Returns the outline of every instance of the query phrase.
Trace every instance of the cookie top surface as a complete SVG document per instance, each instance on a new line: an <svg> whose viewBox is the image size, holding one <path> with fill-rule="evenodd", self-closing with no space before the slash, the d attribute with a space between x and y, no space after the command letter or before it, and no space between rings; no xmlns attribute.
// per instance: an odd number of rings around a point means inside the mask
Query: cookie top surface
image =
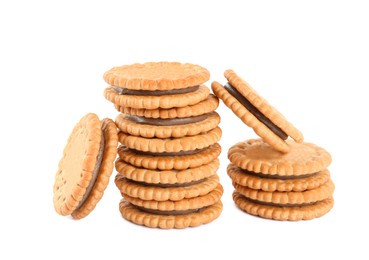
<svg viewBox="0 0 369 260"><path fill-rule="evenodd" d="M79 219L89 214L93 209L102 196L103 191L107 185L108 179L111 174L113 169L113 165L117 152L117 130L113 121L105 120L101 122L96 114L90 113L86 115L77 123L69 137L59 164L55 179L54 188L54 207L57 213L64 216L72 214L73 217Z"/></svg>
<svg viewBox="0 0 369 260"><path fill-rule="evenodd" d="M228 157L231 162L241 168L253 172L273 175L290 176L296 176L314 173L321 171L327 168L331 162L332 159L330 154L324 149L312 143L297 143L290 140L286 141L290 148L290 152L286 154L279 153L261 139L250 139L236 144L231 147L228 152Z"/></svg>
<svg viewBox="0 0 369 260"><path fill-rule="evenodd" d="M200 85L208 80L210 76L208 70L198 65L188 63L170 62L146 62L148 63L127 65L116 67L109 70L103 76L105 81L110 85L133 90L148 90L152 91L159 90L163 90L180 89Z"/></svg>

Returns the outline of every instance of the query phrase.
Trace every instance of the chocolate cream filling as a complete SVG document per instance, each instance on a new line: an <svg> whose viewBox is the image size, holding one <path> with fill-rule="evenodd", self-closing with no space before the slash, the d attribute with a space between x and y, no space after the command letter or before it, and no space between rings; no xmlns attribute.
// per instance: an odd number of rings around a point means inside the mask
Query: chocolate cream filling
<svg viewBox="0 0 369 260"><path fill-rule="evenodd" d="M251 113L261 122L266 126L273 132L283 140L287 140L288 136L282 129L277 126L268 118L263 114L253 105L239 92L228 82L224 86L225 89L235 98Z"/></svg>
<svg viewBox="0 0 369 260"><path fill-rule="evenodd" d="M202 115L184 118L163 119L157 118L148 118L137 116L131 115L127 115L126 118L136 123L141 124L151 125L160 126L166 126L183 125L200 122L208 118L209 114L204 114Z"/></svg>
<svg viewBox="0 0 369 260"><path fill-rule="evenodd" d="M199 211L199 209L195 209L181 210L163 211L159 210L150 209L142 207L136 206L135 207L142 211L152 214L161 215L183 215L188 214L195 213Z"/></svg>
<svg viewBox="0 0 369 260"><path fill-rule="evenodd" d="M180 187L186 187L194 185L199 184L207 180L207 178L203 179L202 179L185 183L180 183L168 184L158 183L152 184L154 183L149 183L133 181L131 180L133 182L143 186L151 186L163 188Z"/></svg>
<svg viewBox="0 0 369 260"><path fill-rule="evenodd" d="M199 88L199 86L195 86L181 89L167 90L157 90L153 91L145 90L134 90L123 88L118 87L116 86L112 86L112 89L117 93L121 95L126 95L145 96L158 96L169 95L184 94L197 91Z"/></svg>
<svg viewBox="0 0 369 260"><path fill-rule="evenodd" d="M281 207L290 207L288 208L296 207L300 207L313 205L319 202L319 201L307 203L297 204L283 204L268 202L261 201L248 198L244 196L247 200L256 204L268 206Z"/></svg>
<svg viewBox="0 0 369 260"><path fill-rule="evenodd" d="M257 177L262 178L272 179L285 180L293 180L302 179L317 175L319 173L314 173L302 175L296 176L286 176L276 175L257 173L253 172L242 169L241 169L243 173Z"/></svg>
<svg viewBox="0 0 369 260"><path fill-rule="evenodd" d="M102 131L101 136L101 138L99 151L97 156L96 163L94 168L90 182L82 199L79 203L76 209L76 210L80 208L84 203L88 197L91 192L94 185L97 179L101 165L104 153L105 143L104 134Z"/></svg>
<svg viewBox="0 0 369 260"><path fill-rule="evenodd" d="M188 151L172 152L166 152L158 153L146 152L133 149L127 149L130 151L135 152L133 153L149 156L164 156L162 157L169 156L176 156L191 155L199 153L204 150L208 148L206 147L207 148L192 150Z"/></svg>

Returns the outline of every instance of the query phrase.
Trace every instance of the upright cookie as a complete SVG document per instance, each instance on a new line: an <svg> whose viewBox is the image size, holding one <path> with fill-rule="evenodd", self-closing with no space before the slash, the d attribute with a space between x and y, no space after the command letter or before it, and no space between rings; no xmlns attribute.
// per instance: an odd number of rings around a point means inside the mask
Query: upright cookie
<svg viewBox="0 0 369 260"><path fill-rule="evenodd" d="M287 153L290 149L287 142L285 141L289 136L297 142L303 142L303 134L289 122L272 106L254 90L252 89L250 85L241 78L232 70L227 70L224 74L228 81L224 86L217 82L212 82L212 89L216 96L218 96L245 124L249 126L267 143L277 150L283 153Z"/></svg>
<svg viewBox="0 0 369 260"><path fill-rule="evenodd" d="M104 80L112 86L105 89L104 95L108 100L121 107L128 107L138 109L169 109L175 107L183 107L196 104L206 99L209 94L209 89L201 85L208 80L210 76L208 71L203 67L189 63L183 64L175 62L151 62L142 64L135 64L112 68L104 74Z"/></svg>
<svg viewBox="0 0 369 260"><path fill-rule="evenodd" d="M108 184L110 176L112 172L117 152L118 139L117 134L117 129L113 121L109 119L100 120L95 114L90 113L84 116L76 125L70 135L57 171L54 186L54 206L57 213L64 216L71 214L73 218L78 219L85 217L93 210L103 195L104 191Z"/></svg>

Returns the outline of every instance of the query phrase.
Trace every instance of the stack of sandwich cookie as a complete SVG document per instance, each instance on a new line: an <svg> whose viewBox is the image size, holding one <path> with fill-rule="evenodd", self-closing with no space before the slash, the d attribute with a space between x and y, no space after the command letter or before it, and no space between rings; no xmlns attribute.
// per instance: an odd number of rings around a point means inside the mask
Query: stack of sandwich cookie
<svg viewBox="0 0 369 260"><path fill-rule="evenodd" d="M232 197L239 208L250 214L266 218L280 220L305 220L319 217L327 213L333 206L333 199L334 185L330 178L330 174L327 168L331 162L331 156L326 150L311 143L303 142L303 134L289 122L273 107L232 70L226 70L225 75L228 81L224 86L217 82L212 82L212 88L215 94L247 125L252 128L262 139L252 139L236 144L229 149L228 157L232 163L226 168L235 189Z"/></svg>
<svg viewBox="0 0 369 260"><path fill-rule="evenodd" d="M236 144L229 149L228 153L228 157L231 162L227 169L228 174L232 181L235 190L233 194L233 198L238 207L251 214L266 218L280 220L307 220L322 216L328 212L333 206L333 200L334 184L330 178L330 174L327 168L331 162L331 157L329 153L322 148L310 143L297 143L290 140L286 140L291 150L288 154L283 154L273 149L261 139L250 139L250 140Z"/></svg>
<svg viewBox="0 0 369 260"><path fill-rule="evenodd" d="M115 120L119 130L119 141L121 145L118 149L119 158L116 162L117 175L115 182L123 197L119 207L123 217L137 224L150 227L169 228L182 228L209 223L220 215L222 208L221 198L223 190L216 172L219 166L218 157L221 151L218 142L221 136L221 131L219 127L220 117L215 111L219 103L218 99L202 84L209 79L209 71L197 65L166 62L136 64L112 68L104 74L104 78L111 86L106 88L104 94L107 99L112 102L120 113Z"/></svg>

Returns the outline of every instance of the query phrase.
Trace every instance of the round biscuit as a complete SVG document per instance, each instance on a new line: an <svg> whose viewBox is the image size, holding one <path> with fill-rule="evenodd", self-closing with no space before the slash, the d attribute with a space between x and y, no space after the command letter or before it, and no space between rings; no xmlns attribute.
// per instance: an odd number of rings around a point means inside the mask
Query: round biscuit
<svg viewBox="0 0 369 260"><path fill-rule="evenodd" d="M192 136L197 135L201 133L209 131L217 127L220 122L220 116L215 112L213 112L208 115L206 119L198 122L180 125L159 126L155 125L150 125L142 123L137 123L129 119L129 116L124 114L119 114L116 119L116 123L119 129L123 132L127 134L135 136L139 136L147 138L175 138L187 136Z"/></svg>
<svg viewBox="0 0 369 260"><path fill-rule="evenodd" d="M218 126L210 131L193 136L188 136L177 138L168 138L164 139L156 138L148 138L133 136L126 134L121 131L118 134L119 142L128 148L140 151L147 152L158 153L169 152L192 151L198 149L202 149L210 146L216 143L220 140L222 133L221 129Z"/></svg>
<svg viewBox="0 0 369 260"><path fill-rule="evenodd" d="M167 156L161 156L157 154L154 155L138 153L121 145L118 149L118 154L121 159L125 162L139 168L143 168L153 170L157 169L162 171L167 170L184 170L190 168L194 168L198 167L202 165L208 164L216 159L220 155L221 151L221 146L217 143L205 148L194 154L183 155Z"/></svg>
<svg viewBox="0 0 369 260"><path fill-rule="evenodd" d="M286 154L279 153L267 144L262 139L250 139L233 145L228 151L228 157L231 162L242 169L253 172L273 175L290 176L296 176L314 173L324 170L329 166L332 160L331 155L323 148L311 143L297 143L291 140L286 140L290 148L290 152Z"/></svg>
<svg viewBox="0 0 369 260"><path fill-rule="evenodd" d="M191 198L199 196L204 195L215 189L219 183L219 178L216 174L211 176L207 178L202 182L195 184L183 187L163 187L153 186L148 184L136 182L130 180L118 174L115 179L115 183L119 190L123 193L128 195L132 197L139 198L143 200L147 200L166 201L168 200L177 201L187 198Z"/></svg>
<svg viewBox="0 0 369 260"><path fill-rule="evenodd" d="M233 194L233 199L236 205L243 211L249 214L260 217L269 219L278 220L298 221L299 220L310 220L315 218L319 218L327 213L333 208L334 202L333 198L328 198L322 201L320 201L311 205L291 207L285 207L271 206L258 204L248 199L239 193L235 191Z"/></svg>
<svg viewBox="0 0 369 260"><path fill-rule="evenodd" d="M120 106L115 104L115 108L121 113L144 117L149 118L159 118L163 119L176 118L184 118L188 117L197 116L213 112L218 108L219 103L219 99L213 94L209 94L209 95L206 99L195 104L182 107L175 107L167 109L160 108L154 109L140 109L128 107Z"/></svg>
<svg viewBox="0 0 369 260"><path fill-rule="evenodd" d="M248 172L230 163L227 168L227 172L232 181L242 186L245 186L253 189L266 191L270 192L277 191L300 191L311 190L316 188L322 185L327 182L330 178L330 174L328 170L324 170L319 172L312 175L304 176L300 176L300 178L286 179L282 179L274 178L278 176L274 176L273 178L268 178L269 175L259 174L254 173L248 174Z"/></svg>
<svg viewBox="0 0 369 260"><path fill-rule="evenodd" d="M194 227L199 226L203 224L207 224L219 217L221 213L223 208L223 204L220 200L216 203L210 206L201 209L195 213L186 214L182 215L167 215L151 214L143 211L139 209L130 203L122 199L119 206L120 211L123 217L128 220L136 224L145 226L153 228L170 229L174 228L179 229L190 227Z"/></svg>
<svg viewBox="0 0 369 260"><path fill-rule="evenodd" d="M126 65L115 67L105 72L103 78L109 85L135 90L165 90L180 89L188 87L200 85L209 80L210 74L208 70L201 66L189 63L169 62L148 62L143 64L135 63L137 64Z"/></svg>

